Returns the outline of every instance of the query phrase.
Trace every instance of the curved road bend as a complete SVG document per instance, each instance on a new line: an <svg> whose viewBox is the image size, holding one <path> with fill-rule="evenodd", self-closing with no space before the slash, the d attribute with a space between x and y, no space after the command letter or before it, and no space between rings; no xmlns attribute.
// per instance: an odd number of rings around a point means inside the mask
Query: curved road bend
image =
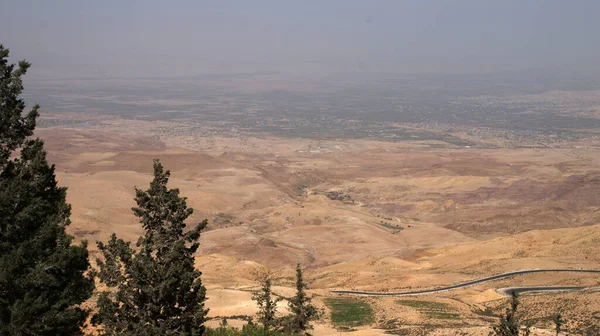
<svg viewBox="0 0 600 336"><path fill-rule="evenodd" d="M444 287L431 289L402 292L390 292L386 293L378 292L343 290L332 290L331 292L339 294L348 294L372 296L407 296L412 295L427 294L445 291L476 285L482 283L520 275L536 273L582 273L596 273L600 274L600 270L565 269L534 269L532 270L525 270L509 272L461 283Z"/></svg>
<svg viewBox="0 0 600 336"><path fill-rule="evenodd" d="M500 288L495 291L502 295L507 296L511 296L514 292L514 294L518 295L529 292L533 293L540 292L549 292L572 291L581 291L589 287L573 286L542 286L538 287L512 287Z"/></svg>

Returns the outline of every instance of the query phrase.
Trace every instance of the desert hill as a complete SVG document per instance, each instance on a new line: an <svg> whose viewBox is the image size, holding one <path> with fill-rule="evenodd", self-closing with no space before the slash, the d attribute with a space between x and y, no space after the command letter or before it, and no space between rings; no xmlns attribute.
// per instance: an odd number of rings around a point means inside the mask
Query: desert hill
<svg viewBox="0 0 600 336"><path fill-rule="evenodd" d="M253 311L249 296L260 274L271 271L282 294L290 287L295 263L303 263L318 300L333 296L328 290L337 288L386 291L443 286L503 272L529 268L597 268L600 263L600 197L600 156L591 149L439 149L420 142L410 144L355 140L342 142L276 138L220 139L213 143L199 139L200 147L179 146L181 139L89 128L69 129L48 128L37 132L46 142L50 161L56 164L59 183L68 187L68 200L73 206L72 226L68 229L77 239L106 240L113 231L126 240L135 241L142 230L132 213L134 189L148 187L153 159L157 158L172 172L170 186L179 188L195 211L192 221L209 220L209 226L202 236L197 262L213 298L213 316L247 314ZM494 288L519 285L565 285L598 286L598 277L581 274L537 274L502 280L436 295L419 296L414 299L437 302L463 317L460 326L425 316L415 307L398 305L395 298L365 298L375 311L374 323L355 332L366 335L384 334L379 328L398 329L401 324L461 328L470 335L487 334L488 311L501 311L504 300ZM558 298L569 298L570 310L583 313L588 308L600 309L598 293L586 291L585 296L576 293L533 296L530 302L548 313L557 306ZM316 329L323 335L335 332L327 322Z"/></svg>

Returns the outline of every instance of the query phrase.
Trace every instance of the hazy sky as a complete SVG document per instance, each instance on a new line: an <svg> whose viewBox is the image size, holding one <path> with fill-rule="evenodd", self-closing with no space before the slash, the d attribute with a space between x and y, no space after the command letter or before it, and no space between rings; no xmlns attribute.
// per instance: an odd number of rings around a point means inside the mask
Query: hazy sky
<svg viewBox="0 0 600 336"><path fill-rule="evenodd" d="M241 72L270 70L296 72L380 71L399 72L470 72L540 68L560 68L597 69L600 58L600 0L514 0L435 1L371 0L216 0L212 1L140 0L1 0L0 5L0 42L10 49L15 58L25 57L34 63L33 74L40 76L143 76L190 75L219 72Z"/></svg>

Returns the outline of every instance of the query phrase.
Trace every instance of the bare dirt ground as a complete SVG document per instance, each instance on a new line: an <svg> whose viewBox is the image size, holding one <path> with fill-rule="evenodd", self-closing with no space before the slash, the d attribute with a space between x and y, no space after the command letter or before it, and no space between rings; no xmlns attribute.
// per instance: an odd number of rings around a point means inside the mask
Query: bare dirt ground
<svg viewBox="0 0 600 336"><path fill-rule="evenodd" d="M384 291L435 287L509 271L534 268L600 268L600 153L590 148L556 149L498 149L436 148L426 142L330 141L274 138L160 137L151 132L157 123L121 121L131 127L110 129L119 122L110 121L102 127L73 129L40 129L37 134L46 141L50 161L56 164L58 182L68 187L68 201L74 206L70 231L78 239L93 241L106 240L113 231L126 240L135 241L142 231L131 211L135 187L146 188L151 178L152 160L158 158L172 174L170 186L179 188L195 211L191 222L209 219L208 229L203 233L197 263L207 283L211 316L252 315L255 311L250 292L257 288L260 275L271 271L279 294L292 295L293 269L298 262L304 266L317 301L332 295L329 289L353 289ZM504 308L507 300L493 290L499 287L533 285L599 286L598 276L575 274L537 274L492 282L441 294L413 297L417 300L439 302L461 318L431 317L414 307L398 304L395 298L366 298L375 311L374 324L338 333L327 318L316 326L315 335L382 335L386 332L420 335L487 335L490 325ZM522 300L532 313L524 318L540 328L549 328L552 315L561 308L573 331L600 311L600 295L594 291L563 294L525 295Z"/></svg>

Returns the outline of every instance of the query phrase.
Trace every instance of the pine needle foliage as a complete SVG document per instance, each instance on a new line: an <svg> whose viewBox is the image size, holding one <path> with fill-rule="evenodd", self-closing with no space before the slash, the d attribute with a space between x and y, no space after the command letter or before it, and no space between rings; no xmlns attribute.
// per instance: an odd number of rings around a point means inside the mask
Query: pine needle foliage
<svg viewBox="0 0 600 336"><path fill-rule="evenodd" d="M31 65L24 60L17 65L8 63L9 50L0 45L0 336L17 335L80 335L89 312L79 305L91 297L94 287L93 279L88 275L90 267L86 242L79 246L72 245L73 238L64 231L70 223L70 205L66 203L66 188L57 186L54 167L47 162L43 141L31 138L35 129L39 106L35 106L23 116L25 101L19 97L24 89L22 79Z"/></svg>
<svg viewBox="0 0 600 336"><path fill-rule="evenodd" d="M517 294L514 291L512 294L510 306L506 309L505 314L501 318L497 325L492 326L492 331L489 336L530 336L530 328L528 327L521 329L519 322L516 316L518 308L520 304Z"/></svg>
<svg viewBox="0 0 600 336"><path fill-rule="evenodd" d="M254 293L252 299L256 301L259 309L258 316L258 321L263 325L265 329L269 330L276 326L278 323L276 315L277 313L277 304L282 298L274 298L271 288L271 280L269 276L265 276L262 281L262 285L260 290Z"/></svg>
<svg viewBox="0 0 600 336"><path fill-rule="evenodd" d="M307 286L304 281L302 267L297 263L296 272L296 295L288 300L288 304L291 314L284 319L283 324L283 328L286 332L309 335L309 331L312 330L311 321L319 319L321 317L322 313L317 307L312 304L312 299L306 292Z"/></svg>
<svg viewBox="0 0 600 336"><path fill-rule="evenodd" d="M208 310L205 308L206 290L201 281L201 272L194 268L194 256L199 246L200 231L207 225L206 219L187 232L185 221L194 211L187 207L185 198L179 196L179 189L167 189L170 173L164 170L160 162L154 160L154 178L147 190L136 189L136 207L132 209L144 228L144 235L139 238L135 249L114 234L106 244L99 242L98 247L104 257L98 259L98 277L109 289L101 294L97 302L98 312L91 321L95 324L101 326L101 333L105 335L160 336L167 335L190 336L199 336L205 333L204 324Z"/></svg>

